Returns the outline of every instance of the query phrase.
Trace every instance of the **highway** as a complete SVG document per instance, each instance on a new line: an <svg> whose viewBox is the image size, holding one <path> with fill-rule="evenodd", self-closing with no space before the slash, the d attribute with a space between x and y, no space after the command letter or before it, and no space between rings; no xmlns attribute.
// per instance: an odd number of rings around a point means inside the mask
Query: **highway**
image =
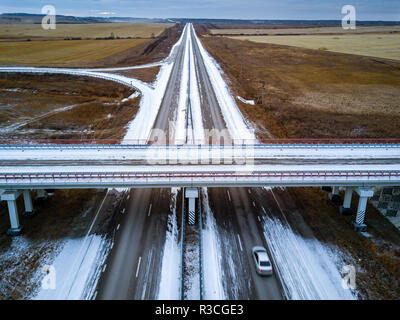
<svg viewBox="0 0 400 320"><path fill-rule="evenodd" d="M116 233L114 246L106 262L107 267L99 282L96 299L105 300L113 299L128 300L132 299L141 300L145 299L150 300L157 299L160 285L163 249L164 245L171 198L170 189L160 189L131 189L127 208L120 221L120 228ZM157 138L157 129L162 130L173 139L175 134L169 131L169 123L176 121L177 96L180 86L180 75L182 71L185 47L185 38L187 34L187 28L185 28L182 35L182 41L174 54L168 58L173 60L173 65L164 96L149 139L153 140ZM125 157L119 154L118 158Z"/></svg>

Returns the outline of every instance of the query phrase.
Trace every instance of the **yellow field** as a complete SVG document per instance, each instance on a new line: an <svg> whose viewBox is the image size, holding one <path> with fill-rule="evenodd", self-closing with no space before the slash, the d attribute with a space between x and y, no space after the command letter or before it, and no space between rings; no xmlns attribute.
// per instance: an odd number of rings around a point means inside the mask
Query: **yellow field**
<svg viewBox="0 0 400 320"><path fill-rule="evenodd" d="M93 62L128 49L151 40L143 39L128 39L124 40L102 40L50 41L14 42L0 42L0 64L40 64Z"/></svg>
<svg viewBox="0 0 400 320"><path fill-rule="evenodd" d="M358 34L356 35L342 35L338 36L328 35L321 36L323 35L285 36L238 36L232 37L233 39L246 40L263 43L269 43L283 45L302 47L312 49L316 49L344 53L391 59L396 60L400 60L400 34Z"/></svg>
<svg viewBox="0 0 400 320"><path fill-rule="evenodd" d="M100 37L102 38L111 36L110 35L112 31L116 37L140 37L147 38L151 37L153 33L156 37L166 29L174 25L173 24L157 23L100 23L96 24L57 24L56 29L54 30L43 30L40 24L0 24L0 39L29 38L56 38L79 37L83 39L88 38L94 39Z"/></svg>
<svg viewBox="0 0 400 320"><path fill-rule="evenodd" d="M233 35L239 35L241 34L246 35L269 34L267 35L292 34L296 35L317 34L335 33L346 34L350 34L386 32L400 32L400 26L376 26L372 27L357 27L356 30L345 30L341 27L330 27L308 28L294 28L272 29L265 28L265 29L260 28L258 29L209 29L210 33L214 35L220 34Z"/></svg>

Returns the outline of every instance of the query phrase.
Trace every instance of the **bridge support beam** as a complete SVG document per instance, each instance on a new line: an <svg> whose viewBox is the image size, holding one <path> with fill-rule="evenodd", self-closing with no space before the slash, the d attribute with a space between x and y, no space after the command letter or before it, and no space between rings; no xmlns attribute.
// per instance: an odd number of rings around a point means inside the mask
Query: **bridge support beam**
<svg viewBox="0 0 400 320"><path fill-rule="evenodd" d="M21 234L23 226L20 225L18 213L17 202L16 202L18 198L21 193L20 191L6 191L1 194L1 200L6 201L7 201L9 213L10 223L11 226L7 233L8 235L12 236L16 236Z"/></svg>
<svg viewBox="0 0 400 320"><path fill-rule="evenodd" d="M29 190L24 190L23 193L25 208L25 212L23 216L28 218L33 217L36 213L36 212L33 208L31 193L31 191Z"/></svg>
<svg viewBox="0 0 400 320"><path fill-rule="evenodd" d="M366 231L367 226L364 223L365 216L367 203L368 199L369 198L373 196L373 190L369 188L357 188L356 191L359 195L360 196L357 211L356 221L353 221L354 230L358 232L362 232Z"/></svg>
<svg viewBox="0 0 400 320"><path fill-rule="evenodd" d="M340 213L343 215L352 215L353 213L351 206L352 197L353 187L346 187L345 191L345 195L344 199L343 204L344 205L340 206Z"/></svg>
<svg viewBox="0 0 400 320"><path fill-rule="evenodd" d="M339 188L338 186L334 186L332 187L332 191L333 192L329 193L329 199L330 199L332 203L337 204L339 205L341 201L341 198L339 194Z"/></svg>
<svg viewBox="0 0 400 320"><path fill-rule="evenodd" d="M189 202L188 211L188 219L189 225L194 225L196 221L196 210L195 206L196 198L198 198L199 194L198 189L196 188L186 188L185 191L185 197L188 198Z"/></svg>

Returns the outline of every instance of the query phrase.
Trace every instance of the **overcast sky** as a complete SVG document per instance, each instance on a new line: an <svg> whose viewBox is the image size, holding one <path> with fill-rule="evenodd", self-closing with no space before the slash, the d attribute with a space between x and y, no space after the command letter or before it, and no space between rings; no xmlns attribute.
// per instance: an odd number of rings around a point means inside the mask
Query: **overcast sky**
<svg viewBox="0 0 400 320"><path fill-rule="evenodd" d="M12 12L40 13L42 6L50 4L56 7L57 14L83 16L114 16L160 18L220 18L243 19L329 19L339 20L342 18L341 9L343 5L349 4L355 6L358 20L400 20L400 0L269 0L72 0L68 1L64 0L30 1L23 0L0 0L0 13Z"/></svg>

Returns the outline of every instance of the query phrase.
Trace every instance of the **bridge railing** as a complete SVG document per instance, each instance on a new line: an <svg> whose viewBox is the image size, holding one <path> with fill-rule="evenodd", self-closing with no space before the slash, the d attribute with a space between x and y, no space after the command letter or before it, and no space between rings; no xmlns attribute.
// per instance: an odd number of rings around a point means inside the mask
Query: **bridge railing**
<svg viewBox="0 0 400 320"><path fill-rule="evenodd" d="M218 181L229 180L230 182L251 180L256 181L270 180L279 181L291 180L300 181L312 180L323 181L335 179L343 181L360 180L382 180L389 181L393 180L400 181L400 170L389 171L383 170L371 170L369 171L267 171L245 172L224 171L196 172L187 171L185 172L175 172L171 171L165 172L73 172L51 173L6 173L0 174L0 184L6 184L13 185L21 183L29 184L36 183L68 183L73 185L75 183L95 182L100 184L110 182L117 180L122 183L140 181L140 182L165 181L169 182L178 181L194 182L205 181Z"/></svg>

